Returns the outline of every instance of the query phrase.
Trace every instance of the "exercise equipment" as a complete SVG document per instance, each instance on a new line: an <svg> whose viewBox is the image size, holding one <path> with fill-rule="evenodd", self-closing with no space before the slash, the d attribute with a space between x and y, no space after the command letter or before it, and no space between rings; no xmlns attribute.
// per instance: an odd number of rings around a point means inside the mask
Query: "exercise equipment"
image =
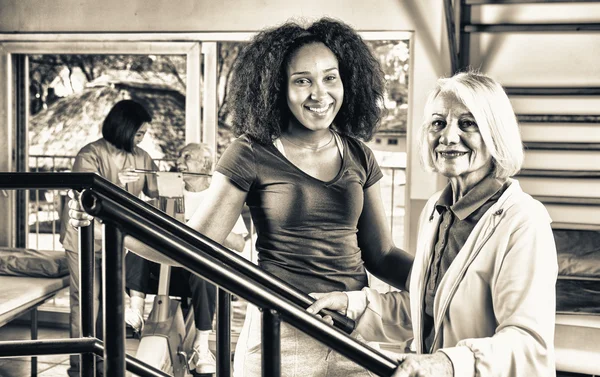
<svg viewBox="0 0 600 377"><path fill-rule="evenodd" d="M181 301L169 297L169 286L171 271L171 265L161 262L158 291L150 313L143 328L139 346L135 357L175 377L186 377L191 376L195 367L195 359L196 355L192 348L195 332L193 309L192 305L184 317ZM183 196L183 173L177 172L142 172L155 174L157 178L159 197L159 208L169 215L185 223L184 215L185 211Z"/></svg>

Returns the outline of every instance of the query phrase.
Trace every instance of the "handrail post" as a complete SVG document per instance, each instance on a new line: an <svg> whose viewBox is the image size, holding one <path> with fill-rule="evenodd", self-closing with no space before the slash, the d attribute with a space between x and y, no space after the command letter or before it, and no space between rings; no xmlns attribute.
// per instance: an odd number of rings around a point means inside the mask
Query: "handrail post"
<svg viewBox="0 0 600 377"><path fill-rule="evenodd" d="M79 228L79 282L80 294L79 292L80 318L76 319L80 321L81 337L86 337L95 338L94 303L95 254L94 245L94 225L92 221L91 226ZM82 353L80 359L81 373L81 377L95 377L95 357L94 353Z"/></svg>
<svg viewBox="0 0 600 377"><path fill-rule="evenodd" d="M262 377L281 377L281 364L280 329L281 321L279 313L275 310L266 308L262 310Z"/></svg>
<svg viewBox="0 0 600 377"><path fill-rule="evenodd" d="M231 377L231 343L230 339L231 329L231 294L217 286L217 320L216 343L217 354L216 358L217 362L217 367L216 372L219 377Z"/></svg>
<svg viewBox="0 0 600 377"><path fill-rule="evenodd" d="M104 375L112 377L125 377L126 363L124 304L124 266L123 235L116 225L112 223L104 223L103 252L103 283L104 287L103 294L104 334L104 342L105 346L104 355Z"/></svg>

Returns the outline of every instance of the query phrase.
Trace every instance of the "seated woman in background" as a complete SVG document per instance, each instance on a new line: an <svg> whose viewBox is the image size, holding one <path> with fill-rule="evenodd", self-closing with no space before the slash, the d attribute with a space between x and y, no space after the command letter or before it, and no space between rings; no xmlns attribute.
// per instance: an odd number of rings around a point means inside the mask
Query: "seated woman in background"
<svg viewBox="0 0 600 377"><path fill-rule="evenodd" d="M180 267L173 267L171 271L170 290L170 295L191 298L191 304L193 308L196 331L192 348L197 352L195 367L196 373L215 373L216 369L215 357L209 349L209 335L211 331L216 302L216 286ZM181 150L177 163L177 170L183 172L185 219L188 220L195 211L202 201L210 182L210 175L213 169L213 155L209 147L205 144L189 143ZM125 321L137 331L141 332L144 321L144 306L146 294L156 294L158 290L158 281L160 270L160 264L145 259L135 254L136 248L126 255L126 283L131 299L131 306L125 310ZM243 251L245 244L244 236L248 234L241 215L232 231L224 241L224 246L239 252Z"/></svg>
<svg viewBox="0 0 600 377"><path fill-rule="evenodd" d="M121 100L111 108L102 125L102 138L83 147L78 153L75 159L72 171L77 172L93 172L114 183L136 196L143 192L147 196L153 198L158 197L158 192L155 175L138 175L133 169L158 170L149 154L137 146L144 137L152 118L146 109L140 104L132 100ZM69 225L69 207L65 206L61 219L60 241L65 249L70 275L70 331L71 337L80 337L79 278L79 261L78 238L77 230ZM101 271L102 233L98 222L94 222L98 229L94 232L95 236L94 250L96 255L94 293L94 308L101 308ZM79 376L79 355L71 355L68 373L70 377ZM101 318L97 323L97 336L102 337ZM98 375L103 373L103 368L98 368Z"/></svg>
<svg viewBox="0 0 600 377"><path fill-rule="evenodd" d="M357 330L366 340L393 342L412 341L412 354L402 355L403 362L394 375L400 377L502 376L509 377L554 376L555 287L557 276L557 256L548 213L542 204L522 191L517 180L509 178L520 170L523 159L523 149L515 115L508 98L500 84L483 74L467 72L440 81L427 102L421 136L421 157L426 166L449 179L448 185L430 198L421 214L415 259L410 281L410 292L392 292L381 294L369 288L347 293L314 294L319 298L308 310L316 313L324 308L342 311L358 321Z"/></svg>
<svg viewBox="0 0 600 377"><path fill-rule="evenodd" d="M257 230L256 248L260 267L305 293L363 289L368 284L366 268L380 279L404 288L413 257L394 246L382 203L379 183L382 173L372 152L362 141L370 139L381 118L384 87L384 77L378 62L360 36L349 25L330 19L322 19L306 27L292 22L260 32L241 52L234 66L229 95L232 113L232 127L238 139L234 140L219 160L205 199L188 222L189 226L218 243L223 243L247 203ZM283 323L281 329L281 370L284 376L323 376L334 371L343 376L370 376L368 371L288 324ZM252 305L248 305L245 322L236 347L234 369L235 376L261 376L261 324L259 311ZM77 226L84 225L89 217L73 202L72 223Z"/></svg>

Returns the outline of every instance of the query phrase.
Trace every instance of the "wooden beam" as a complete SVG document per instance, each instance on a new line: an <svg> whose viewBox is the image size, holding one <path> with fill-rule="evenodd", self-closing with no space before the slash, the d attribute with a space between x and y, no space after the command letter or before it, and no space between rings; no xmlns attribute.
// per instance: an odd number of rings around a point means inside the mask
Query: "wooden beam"
<svg viewBox="0 0 600 377"><path fill-rule="evenodd" d="M466 4L473 5L479 5L502 4L523 4L544 3L581 3L598 2L598 0L466 0Z"/></svg>
<svg viewBox="0 0 600 377"><path fill-rule="evenodd" d="M517 114L518 121L521 123L592 123L590 124L596 123L600 124L600 115L581 115L559 114Z"/></svg>
<svg viewBox="0 0 600 377"><path fill-rule="evenodd" d="M567 178L600 178L600 171L594 171L590 170L582 171L556 170L529 169L528 169L522 169L516 176L542 177Z"/></svg>
<svg viewBox="0 0 600 377"><path fill-rule="evenodd" d="M600 151L600 143L590 143L584 142L580 143L558 142L524 142L525 149L532 150L565 150L588 151Z"/></svg>
<svg viewBox="0 0 600 377"><path fill-rule="evenodd" d="M463 30L466 33L487 33L528 32L566 32L589 31L600 31L600 23L550 23L520 24L504 23L506 24L468 24L464 25Z"/></svg>
<svg viewBox="0 0 600 377"><path fill-rule="evenodd" d="M509 96L573 96L577 95L586 96L600 95L600 87L505 87L504 89Z"/></svg>

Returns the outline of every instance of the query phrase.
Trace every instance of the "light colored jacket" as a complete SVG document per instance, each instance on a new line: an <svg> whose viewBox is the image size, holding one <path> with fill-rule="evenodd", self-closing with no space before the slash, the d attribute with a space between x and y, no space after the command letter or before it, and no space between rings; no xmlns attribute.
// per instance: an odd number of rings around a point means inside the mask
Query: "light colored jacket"
<svg viewBox="0 0 600 377"><path fill-rule="evenodd" d="M542 204L522 191L516 180L511 180L511 184L499 199L481 218L441 281L434 300L434 315L435 337L432 352L439 350L445 353L452 361L455 376L542 377L555 375L554 342L555 310L555 287L557 275L557 256L548 213ZM416 254L410 281L410 292L392 292L381 294L368 287L359 292L348 292L349 300L348 315L359 318L357 330L366 340L396 342L413 337L413 349L421 351L423 342L423 305L425 286L440 217L434 207L441 192L431 197L421 214Z"/></svg>

